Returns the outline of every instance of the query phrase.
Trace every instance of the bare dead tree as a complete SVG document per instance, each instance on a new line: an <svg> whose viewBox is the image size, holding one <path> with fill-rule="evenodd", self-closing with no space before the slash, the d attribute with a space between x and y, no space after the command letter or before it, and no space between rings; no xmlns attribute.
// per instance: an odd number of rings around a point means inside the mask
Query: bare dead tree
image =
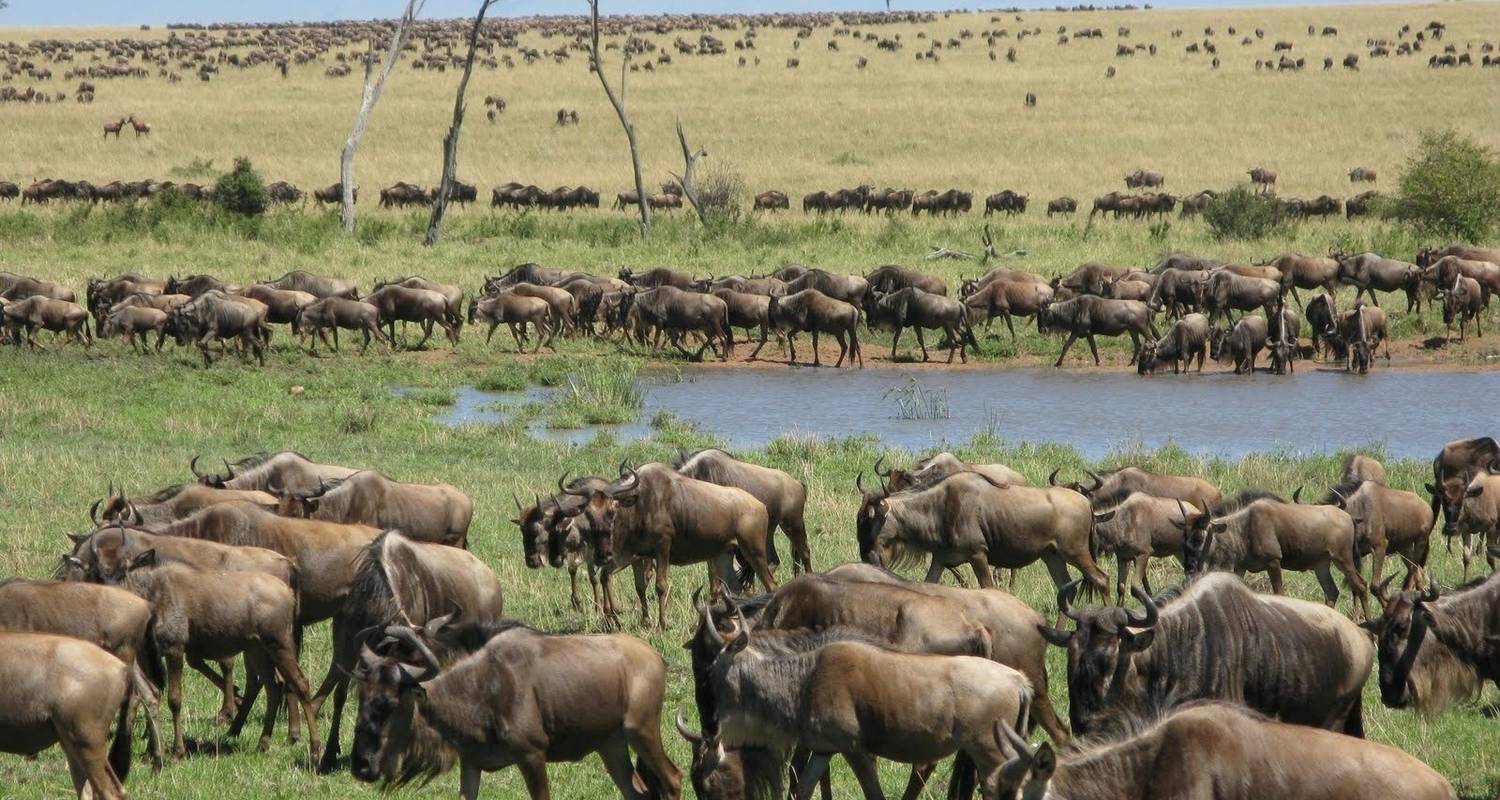
<svg viewBox="0 0 1500 800"><path fill-rule="evenodd" d="M688 144L680 117L677 119L676 130L684 160L684 168L682 174L670 173L683 189L683 193L696 212L701 222L706 226L710 222L708 212L703 206L694 181L695 170L698 159L708 155L707 151L702 149L693 151Z"/></svg>
<svg viewBox="0 0 1500 800"><path fill-rule="evenodd" d="M457 89L452 123L443 143L444 160L441 180L434 201L428 228L424 240L424 246L433 247L440 239L442 223L457 168L457 156L459 136L465 110L464 98L474 62L477 45L484 18L489 8L499 0L482 0L471 30L465 67Z"/></svg>
<svg viewBox="0 0 1500 800"><path fill-rule="evenodd" d="M620 88L618 96L608 81L602 67L599 27L599 0L588 0L591 13L591 36L590 59L591 70L597 75L609 101L615 110L626 135L631 155L640 217L640 230L643 238L649 237L651 225L648 197L646 193L641 160L634 127L630 121L625 106L626 61L622 61Z"/></svg>
<svg viewBox="0 0 1500 800"><path fill-rule="evenodd" d="M378 75L374 75L374 39L370 40L368 53L365 58L365 72L361 105L353 127L341 153L341 221L346 232L354 232L354 199L353 162L356 150L363 135L370 115L378 100L386 80L393 69L406 42L413 22L425 4L425 0L407 0L405 9L393 32L390 46L382 63Z"/></svg>

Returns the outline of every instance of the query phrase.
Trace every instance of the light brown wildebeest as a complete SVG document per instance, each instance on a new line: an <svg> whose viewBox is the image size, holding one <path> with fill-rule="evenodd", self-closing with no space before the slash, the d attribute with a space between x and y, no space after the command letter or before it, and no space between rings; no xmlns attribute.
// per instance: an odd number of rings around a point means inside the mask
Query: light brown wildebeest
<svg viewBox="0 0 1500 800"><path fill-rule="evenodd" d="M295 492L274 484L266 488L280 499L280 512L285 516L368 526L380 529L398 529L411 538L466 548L468 530L473 514L473 502L467 494L447 483L425 484L394 481L372 469L353 473L346 478L325 480L312 492Z"/></svg>
<svg viewBox="0 0 1500 800"><path fill-rule="evenodd" d="M494 296L481 298L471 298L468 309L468 324L488 323L485 344L490 342L495 331L501 323L507 325L516 343L519 352L524 352L527 341L530 337L527 331L527 325L534 327L537 335L537 343L533 352L537 352L544 346L554 349L552 345L558 326L555 322L551 305L546 300L511 292L502 292Z"/></svg>
<svg viewBox="0 0 1500 800"><path fill-rule="evenodd" d="M338 330L345 329L363 332L362 354L367 349L372 339L391 347L392 343L380 326L380 312L376 307L366 302L339 298L327 298L310 304L301 310L293 323L294 332L309 334L310 342L309 354L316 355L316 344L319 339L334 351L338 351ZM330 329L334 332L331 345L326 333Z"/></svg>
<svg viewBox="0 0 1500 800"><path fill-rule="evenodd" d="M25 342L33 351L39 348L34 335L38 329L65 334L64 343L75 341L87 348L93 344L88 325L89 314L83 307L68 301L51 299L37 295L13 302L0 304L0 316L10 330L14 342L18 347L22 342L21 331L25 330Z"/></svg>

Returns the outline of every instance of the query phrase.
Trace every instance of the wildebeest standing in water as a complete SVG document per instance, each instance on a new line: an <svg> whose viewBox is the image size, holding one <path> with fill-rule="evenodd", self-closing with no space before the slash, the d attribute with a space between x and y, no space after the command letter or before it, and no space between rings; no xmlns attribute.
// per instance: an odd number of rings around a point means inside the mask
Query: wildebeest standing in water
<svg viewBox="0 0 1500 800"><path fill-rule="evenodd" d="M1149 374L1170 361L1174 375L1191 368L1193 360L1197 359L1197 369L1200 374L1209 351L1211 326L1206 316L1198 313L1191 313L1174 322L1162 338L1145 346L1137 363L1139 374Z"/></svg>
<svg viewBox="0 0 1500 800"><path fill-rule="evenodd" d="M1268 336L1267 320L1263 317L1247 315L1241 318L1232 328L1224 327L1214 327L1211 336L1211 355L1217 361L1231 361L1234 365L1234 374L1253 374L1258 353L1265 347Z"/></svg>

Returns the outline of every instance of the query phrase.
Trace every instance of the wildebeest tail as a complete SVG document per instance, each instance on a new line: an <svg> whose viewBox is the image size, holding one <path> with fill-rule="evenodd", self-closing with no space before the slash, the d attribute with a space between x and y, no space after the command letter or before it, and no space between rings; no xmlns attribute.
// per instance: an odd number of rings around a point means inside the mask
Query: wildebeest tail
<svg viewBox="0 0 1500 800"><path fill-rule="evenodd" d="M304 628L300 620L301 609L300 582L300 573L297 567L293 564L289 578L289 583L293 596L293 634L294 656L299 662L303 646Z"/></svg>
<svg viewBox="0 0 1500 800"><path fill-rule="evenodd" d="M165 687L166 679L163 661L154 634L154 619L148 622L142 650L137 656L137 661L141 667L143 672L155 689L160 690Z"/></svg>
<svg viewBox="0 0 1500 800"><path fill-rule="evenodd" d="M124 694L117 717L116 728L108 755L109 766L122 783L126 780L130 767L132 755L132 732L127 724L130 709L133 699L133 686L131 681L127 680ZM95 787L102 792L103 787Z"/></svg>
<svg viewBox="0 0 1500 800"><path fill-rule="evenodd" d="M950 779L947 796L948 800L968 800L973 796L977 781L977 768L971 757L961 749L954 757L952 773Z"/></svg>

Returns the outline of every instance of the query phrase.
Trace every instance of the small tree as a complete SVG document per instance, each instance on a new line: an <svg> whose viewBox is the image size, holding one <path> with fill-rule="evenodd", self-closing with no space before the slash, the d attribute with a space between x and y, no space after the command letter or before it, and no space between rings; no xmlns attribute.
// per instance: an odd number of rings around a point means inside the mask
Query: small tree
<svg viewBox="0 0 1500 800"><path fill-rule="evenodd" d="M1204 219L1217 238L1253 240L1266 237L1287 225L1288 219L1285 209L1275 197L1255 192L1242 184L1221 195L1203 211Z"/></svg>
<svg viewBox="0 0 1500 800"><path fill-rule="evenodd" d="M378 73L374 73L375 55L375 36L371 36L364 62L365 69L361 103L352 129L341 151L340 166L341 198L341 222L346 232L352 233L354 229L354 193L353 164L356 152L374 107L378 101L385 82L400 57L416 17L425 5L425 0L407 0L403 15L395 22L389 47Z"/></svg>
<svg viewBox="0 0 1500 800"><path fill-rule="evenodd" d="M268 207L270 199L261 176L255 171L248 157L236 157L232 171L219 177L216 183L213 195L214 200L221 208L234 213L249 216L263 214Z"/></svg>
<svg viewBox="0 0 1500 800"><path fill-rule="evenodd" d="M440 237L442 224L457 168L457 157L460 131L466 107L464 100L467 86L470 79L480 32L486 13L497 0L482 0L471 29L464 69L457 89L451 126L443 141L443 164L441 180L436 194L427 231L424 240L424 246L434 246Z"/></svg>
<svg viewBox="0 0 1500 800"><path fill-rule="evenodd" d="M1420 234L1455 238L1474 243L1485 241L1500 225L1500 162L1493 151L1452 130L1423 132L1417 151L1408 159L1397 196L1393 199L1390 209L1393 216L1404 222Z"/></svg>
<svg viewBox="0 0 1500 800"><path fill-rule="evenodd" d="M615 92L604 72L600 51L599 0L587 0L590 7L590 44L589 48L590 68L598 77L608 100L615 111L626 136L631 156L639 215L639 227L642 238L649 237L651 225L650 218L650 207L645 189L643 170L635 129L628 116L625 103L625 86L628 55L622 61L619 93Z"/></svg>

